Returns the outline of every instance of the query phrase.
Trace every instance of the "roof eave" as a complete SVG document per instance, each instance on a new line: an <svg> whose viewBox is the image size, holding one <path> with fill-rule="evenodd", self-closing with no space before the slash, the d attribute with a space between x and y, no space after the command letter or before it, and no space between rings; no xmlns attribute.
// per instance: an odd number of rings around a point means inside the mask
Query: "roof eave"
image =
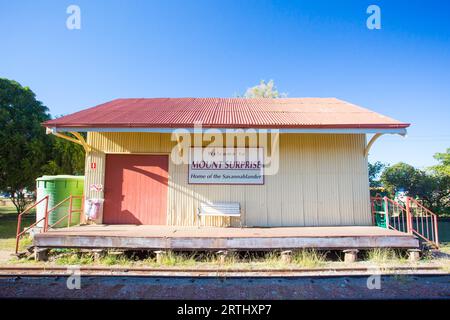
<svg viewBox="0 0 450 320"><path fill-rule="evenodd" d="M320 126L288 127L284 126L280 127L273 126L245 127L230 126L226 127L212 126L202 126L201 130L216 129L221 131L234 130L258 129L277 130L281 133L318 133L341 134L373 134L377 133L406 135L409 124L398 124L400 125L380 126ZM177 126L177 127L155 127L121 126L119 127L107 126L52 126L43 124L44 126L52 129L56 132L68 132L72 131L81 132L137 132L160 133L170 133L177 129L182 129L189 132L198 132L199 129L192 126L188 127Z"/></svg>

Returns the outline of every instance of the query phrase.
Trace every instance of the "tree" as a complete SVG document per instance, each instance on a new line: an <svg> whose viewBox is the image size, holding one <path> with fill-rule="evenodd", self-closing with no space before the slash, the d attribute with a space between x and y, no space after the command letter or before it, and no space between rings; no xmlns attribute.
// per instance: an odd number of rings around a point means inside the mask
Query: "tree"
<svg viewBox="0 0 450 320"><path fill-rule="evenodd" d="M443 213L450 214L450 175L447 175L439 173L435 173L433 176L434 180L434 189L431 193L430 199L428 200L430 204L431 202L430 209L439 215Z"/></svg>
<svg viewBox="0 0 450 320"><path fill-rule="evenodd" d="M275 86L273 79L266 83L264 80L261 80L259 85L254 86L247 89L244 95L245 98L276 98L285 97L288 95L284 93L279 93Z"/></svg>
<svg viewBox="0 0 450 320"><path fill-rule="evenodd" d="M433 173L435 177L437 186L436 191L434 195L438 207L439 213L445 212L446 213L450 213L450 148L448 148L445 153L435 153L434 158L438 160L439 164L431 167L430 169Z"/></svg>
<svg viewBox="0 0 450 320"><path fill-rule="evenodd" d="M381 181L390 194L393 195L400 189L404 189L408 196L420 198L426 207L439 214L449 211L450 181L450 176L442 174L438 172L429 172L417 169L410 165L405 163L398 163L390 167L387 167L383 172L381 176Z"/></svg>
<svg viewBox="0 0 450 320"><path fill-rule="evenodd" d="M381 183L380 178L379 180L381 174L386 167L387 166L379 161L376 161L374 164L368 163L369 179L369 181L370 187L377 188L381 187Z"/></svg>
<svg viewBox="0 0 450 320"><path fill-rule="evenodd" d="M411 196L418 196L422 198L426 195L427 191L433 188L432 186L433 182L431 178L424 171L417 169L410 165L402 162L401 162L385 169L381 176L381 181L390 194L395 194L398 190L403 189Z"/></svg>
<svg viewBox="0 0 450 320"><path fill-rule="evenodd" d="M450 148L448 148L445 153L436 153L434 156L435 159L438 160L439 164L430 168L432 171L445 175L450 176Z"/></svg>
<svg viewBox="0 0 450 320"><path fill-rule="evenodd" d="M85 157L84 148L80 145L57 137L52 136L48 138L52 139L52 148L49 161L43 168L44 174L51 175L65 174L74 175L84 175Z"/></svg>
<svg viewBox="0 0 450 320"><path fill-rule="evenodd" d="M41 175L43 171L43 166L48 160L48 155L51 148L51 142L40 124L50 118L47 107L37 100L34 93L27 87L23 87L18 83L14 81L0 78L0 190L7 191L12 194L12 200L18 212L23 211L29 202L25 194L25 189L34 190L35 184L35 179Z"/></svg>
<svg viewBox="0 0 450 320"><path fill-rule="evenodd" d="M395 194L399 189L403 189L409 191L414 187L412 181L416 179L417 173L416 169L412 166L405 163L401 162L387 168L382 172L381 177L381 181L383 185L390 194Z"/></svg>

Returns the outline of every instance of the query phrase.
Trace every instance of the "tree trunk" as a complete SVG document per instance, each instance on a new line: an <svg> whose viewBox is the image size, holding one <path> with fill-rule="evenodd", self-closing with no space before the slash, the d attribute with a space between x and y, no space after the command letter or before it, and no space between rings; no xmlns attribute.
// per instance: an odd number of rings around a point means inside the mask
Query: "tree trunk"
<svg viewBox="0 0 450 320"><path fill-rule="evenodd" d="M14 192L13 191L11 199L16 209L17 213L18 214L19 214L25 210L30 201L27 200L22 190Z"/></svg>

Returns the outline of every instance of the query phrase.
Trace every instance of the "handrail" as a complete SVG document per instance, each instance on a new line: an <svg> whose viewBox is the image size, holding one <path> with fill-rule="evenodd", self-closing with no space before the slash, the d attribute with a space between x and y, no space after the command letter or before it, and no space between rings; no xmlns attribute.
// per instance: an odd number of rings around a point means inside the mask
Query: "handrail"
<svg viewBox="0 0 450 320"><path fill-rule="evenodd" d="M410 234L415 235L424 240L431 243L438 248L439 246L437 215L423 205L418 201L410 197L406 197L405 205L398 202L387 197L382 198L378 196L379 197L371 197L372 219L375 225L377 222L377 215L384 215L385 219L385 227Z"/></svg>
<svg viewBox="0 0 450 320"><path fill-rule="evenodd" d="M16 253L18 253L19 248L19 244L21 236L31 229L37 225L42 221L44 221L44 227L42 232L47 232L49 228L51 228L57 225L67 217L68 217L67 227L69 227L72 221L72 214L76 212L80 212L80 216L84 210L84 206L83 195L71 195L61 201L50 209L48 209L49 195L47 195L25 210L18 215L18 222L16 236ZM21 229L22 215L23 215L44 201L46 201L44 217L38 220L26 228L22 232ZM59 207L68 200L70 201L68 209L68 213L61 218L56 222L49 226L48 224L50 215L52 213ZM73 199L82 199L81 209L73 209Z"/></svg>
<svg viewBox="0 0 450 320"><path fill-rule="evenodd" d="M407 197L410 201L414 203L419 207L421 207L421 209L425 211L431 215L434 216L438 216L430 210L424 206L419 202L415 199L410 197Z"/></svg>
<svg viewBox="0 0 450 320"><path fill-rule="evenodd" d="M45 216L46 216L44 228L44 232L48 231L48 219L50 215L53 211L59 207L64 203L72 197L70 196L61 201L49 210L47 210Z"/></svg>
<svg viewBox="0 0 450 320"><path fill-rule="evenodd" d="M45 217L36 222L21 232L21 228L22 216L26 213L27 213L33 208L37 207L41 202L46 201L45 208L45 212L47 212L48 208L48 206L49 196L47 195L40 200L36 202L18 215L18 221L16 233L16 245L15 252L18 253L20 237L27 231L36 225L44 219Z"/></svg>
<svg viewBox="0 0 450 320"><path fill-rule="evenodd" d="M389 206L389 202L393 208L393 213L397 213L397 218L396 220L394 215L393 218L393 225L390 225L391 228L400 231L404 232L408 232L409 228L408 219L408 213L404 207L403 206L403 205L396 201L386 197L385 198L388 203L388 207ZM397 210L397 212L394 211Z"/></svg>
<svg viewBox="0 0 450 320"><path fill-rule="evenodd" d="M50 215L54 210L65 202L69 200L69 202L68 213L62 217L57 221L50 226L47 225L47 230L46 228L45 232L48 231L48 228L51 228L57 225L67 217L69 217L67 227L69 227L72 220L72 213L75 212L81 212L82 209L79 209L73 210L73 200L74 198L78 199L82 199L83 197L84 196L74 195L70 195L70 196L66 198L59 203L48 211L48 216L50 216Z"/></svg>
<svg viewBox="0 0 450 320"><path fill-rule="evenodd" d="M371 197L372 217L374 224L376 224L376 215L383 215L385 220L385 228L396 230L402 232L408 232L408 224L407 213L404 207L399 203L387 197ZM380 207L381 210L377 210L376 206Z"/></svg>
<svg viewBox="0 0 450 320"><path fill-rule="evenodd" d="M411 232L423 239L430 242L439 248L439 239L438 232L437 215L417 201L417 200L407 196L407 207L410 212L410 218ZM415 205L415 207L411 206L411 203ZM419 214L416 210L420 210Z"/></svg>

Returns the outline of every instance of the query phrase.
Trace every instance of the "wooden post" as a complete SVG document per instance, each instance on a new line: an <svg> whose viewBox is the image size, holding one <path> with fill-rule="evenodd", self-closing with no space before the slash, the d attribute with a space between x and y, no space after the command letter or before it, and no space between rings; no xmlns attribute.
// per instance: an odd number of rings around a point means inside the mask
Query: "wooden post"
<svg viewBox="0 0 450 320"><path fill-rule="evenodd" d="M92 250L94 261L98 261L104 254L106 252L102 249L92 249Z"/></svg>
<svg viewBox="0 0 450 320"><path fill-rule="evenodd" d="M163 250L158 250L153 252L156 254L156 262L159 264L163 263L162 262L163 257L167 252Z"/></svg>
<svg viewBox="0 0 450 320"><path fill-rule="evenodd" d="M36 261L47 261L48 259L48 254L49 250L46 248L35 247L34 252L34 256Z"/></svg>
<svg viewBox="0 0 450 320"><path fill-rule="evenodd" d="M283 263L287 263L288 264L292 262L292 251L290 250L286 250L281 252L281 260Z"/></svg>
<svg viewBox="0 0 450 320"><path fill-rule="evenodd" d="M356 262L357 258L357 253L358 255L359 250L355 249L348 249L343 251L345 255L344 256L344 262L347 263L351 263Z"/></svg>
<svg viewBox="0 0 450 320"><path fill-rule="evenodd" d="M409 260L411 262L416 262L420 260L420 254L421 250L419 249L410 249L408 250Z"/></svg>
<svg viewBox="0 0 450 320"><path fill-rule="evenodd" d="M219 262L220 264L224 264L226 262L226 258L228 254L228 251L226 250L221 250L216 253L219 255Z"/></svg>

